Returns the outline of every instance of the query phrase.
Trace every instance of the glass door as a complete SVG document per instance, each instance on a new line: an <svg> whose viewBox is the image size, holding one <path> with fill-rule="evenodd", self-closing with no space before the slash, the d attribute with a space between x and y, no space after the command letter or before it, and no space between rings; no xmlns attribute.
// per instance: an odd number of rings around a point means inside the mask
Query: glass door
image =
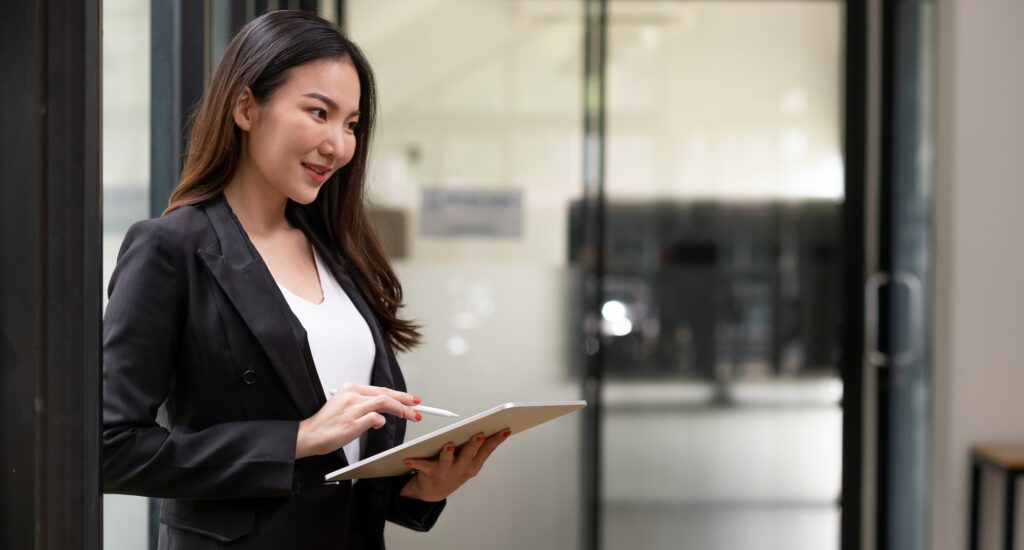
<svg viewBox="0 0 1024 550"><path fill-rule="evenodd" d="M842 427L840 256L844 186L842 102L844 35L842 2L676 2L611 1L608 13L605 270L601 314L604 359L601 544L606 549L827 549L839 546Z"/></svg>

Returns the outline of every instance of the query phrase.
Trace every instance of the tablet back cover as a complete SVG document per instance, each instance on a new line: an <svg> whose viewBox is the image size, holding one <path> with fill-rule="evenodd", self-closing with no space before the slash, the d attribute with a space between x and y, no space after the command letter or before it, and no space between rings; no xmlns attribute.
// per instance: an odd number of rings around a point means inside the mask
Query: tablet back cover
<svg viewBox="0 0 1024 550"><path fill-rule="evenodd" d="M585 407L586 401L546 401L542 402L513 402L498 406L407 442L398 446L326 475L325 481L334 481L403 475L411 470L402 462L409 458L435 458L444 445L452 441L458 447L480 432L488 437L507 428L515 434Z"/></svg>

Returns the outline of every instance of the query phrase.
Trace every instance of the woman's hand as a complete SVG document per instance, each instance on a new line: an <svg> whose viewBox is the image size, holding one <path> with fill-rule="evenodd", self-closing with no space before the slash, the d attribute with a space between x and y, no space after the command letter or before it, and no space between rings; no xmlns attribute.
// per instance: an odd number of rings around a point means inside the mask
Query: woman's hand
<svg viewBox="0 0 1024 550"><path fill-rule="evenodd" d="M390 414L403 418L419 421L423 417L411 407L420 403L420 399L410 394L380 387L350 383L346 383L334 393L316 414L300 422L296 444L296 458L329 453L358 438L368 429L384 427L386 420L382 414Z"/></svg>
<svg viewBox="0 0 1024 550"><path fill-rule="evenodd" d="M405 459L404 465L418 471L400 491L400 496L434 502L444 499L479 472L487 459L498 446L509 437L511 431L506 429L486 439L482 432L460 447L457 454L455 447L451 442L445 445L437 460L417 459Z"/></svg>

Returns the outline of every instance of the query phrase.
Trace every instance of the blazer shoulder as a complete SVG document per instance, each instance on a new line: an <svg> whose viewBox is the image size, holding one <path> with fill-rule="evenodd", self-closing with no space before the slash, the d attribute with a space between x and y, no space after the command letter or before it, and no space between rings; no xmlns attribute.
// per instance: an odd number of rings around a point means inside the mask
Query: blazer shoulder
<svg viewBox="0 0 1024 550"><path fill-rule="evenodd" d="M154 240L163 247L185 251L194 251L209 245L215 234L212 229L208 218L200 206L187 205L179 208L165 215L159 217L137 221L130 226L126 235L126 242L131 237L137 239Z"/></svg>

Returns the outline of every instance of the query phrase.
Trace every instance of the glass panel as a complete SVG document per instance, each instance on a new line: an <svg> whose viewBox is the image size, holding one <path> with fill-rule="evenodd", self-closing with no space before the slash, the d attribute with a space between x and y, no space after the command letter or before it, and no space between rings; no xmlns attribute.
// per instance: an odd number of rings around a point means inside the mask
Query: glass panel
<svg viewBox="0 0 1024 550"><path fill-rule="evenodd" d="M379 81L381 121L372 156L371 193L380 227L404 286L408 314L423 323L426 345L400 359L411 389L430 403L467 415L509 401L579 398L579 381L569 366L570 340L568 306L573 275L567 256L569 205L581 195L582 143L582 3L578 1L509 1L465 0L413 2L370 0L345 1L345 26L373 64ZM428 536L389 526L386 532L389 546L443 548L578 548L579 514L580 414L523 433L495 453L484 472L451 498L443 517ZM409 438L440 427L444 421L430 418L410 429Z"/></svg>
<svg viewBox="0 0 1024 550"><path fill-rule="evenodd" d="M603 542L608 549L825 549L838 547L841 458L839 249L843 180L841 145L842 2L613 1L610 5L608 34L607 233L608 260L603 311L607 381L605 385Z"/></svg>
<svg viewBox="0 0 1024 550"><path fill-rule="evenodd" d="M150 3L133 0L104 0L102 8L103 27L102 64L103 108L102 118L103 160L103 303L105 308L107 299L106 290L124 235L131 223L149 217L150 99ZM135 550L148 548L148 498L123 495L104 495L104 549L109 550Z"/></svg>

